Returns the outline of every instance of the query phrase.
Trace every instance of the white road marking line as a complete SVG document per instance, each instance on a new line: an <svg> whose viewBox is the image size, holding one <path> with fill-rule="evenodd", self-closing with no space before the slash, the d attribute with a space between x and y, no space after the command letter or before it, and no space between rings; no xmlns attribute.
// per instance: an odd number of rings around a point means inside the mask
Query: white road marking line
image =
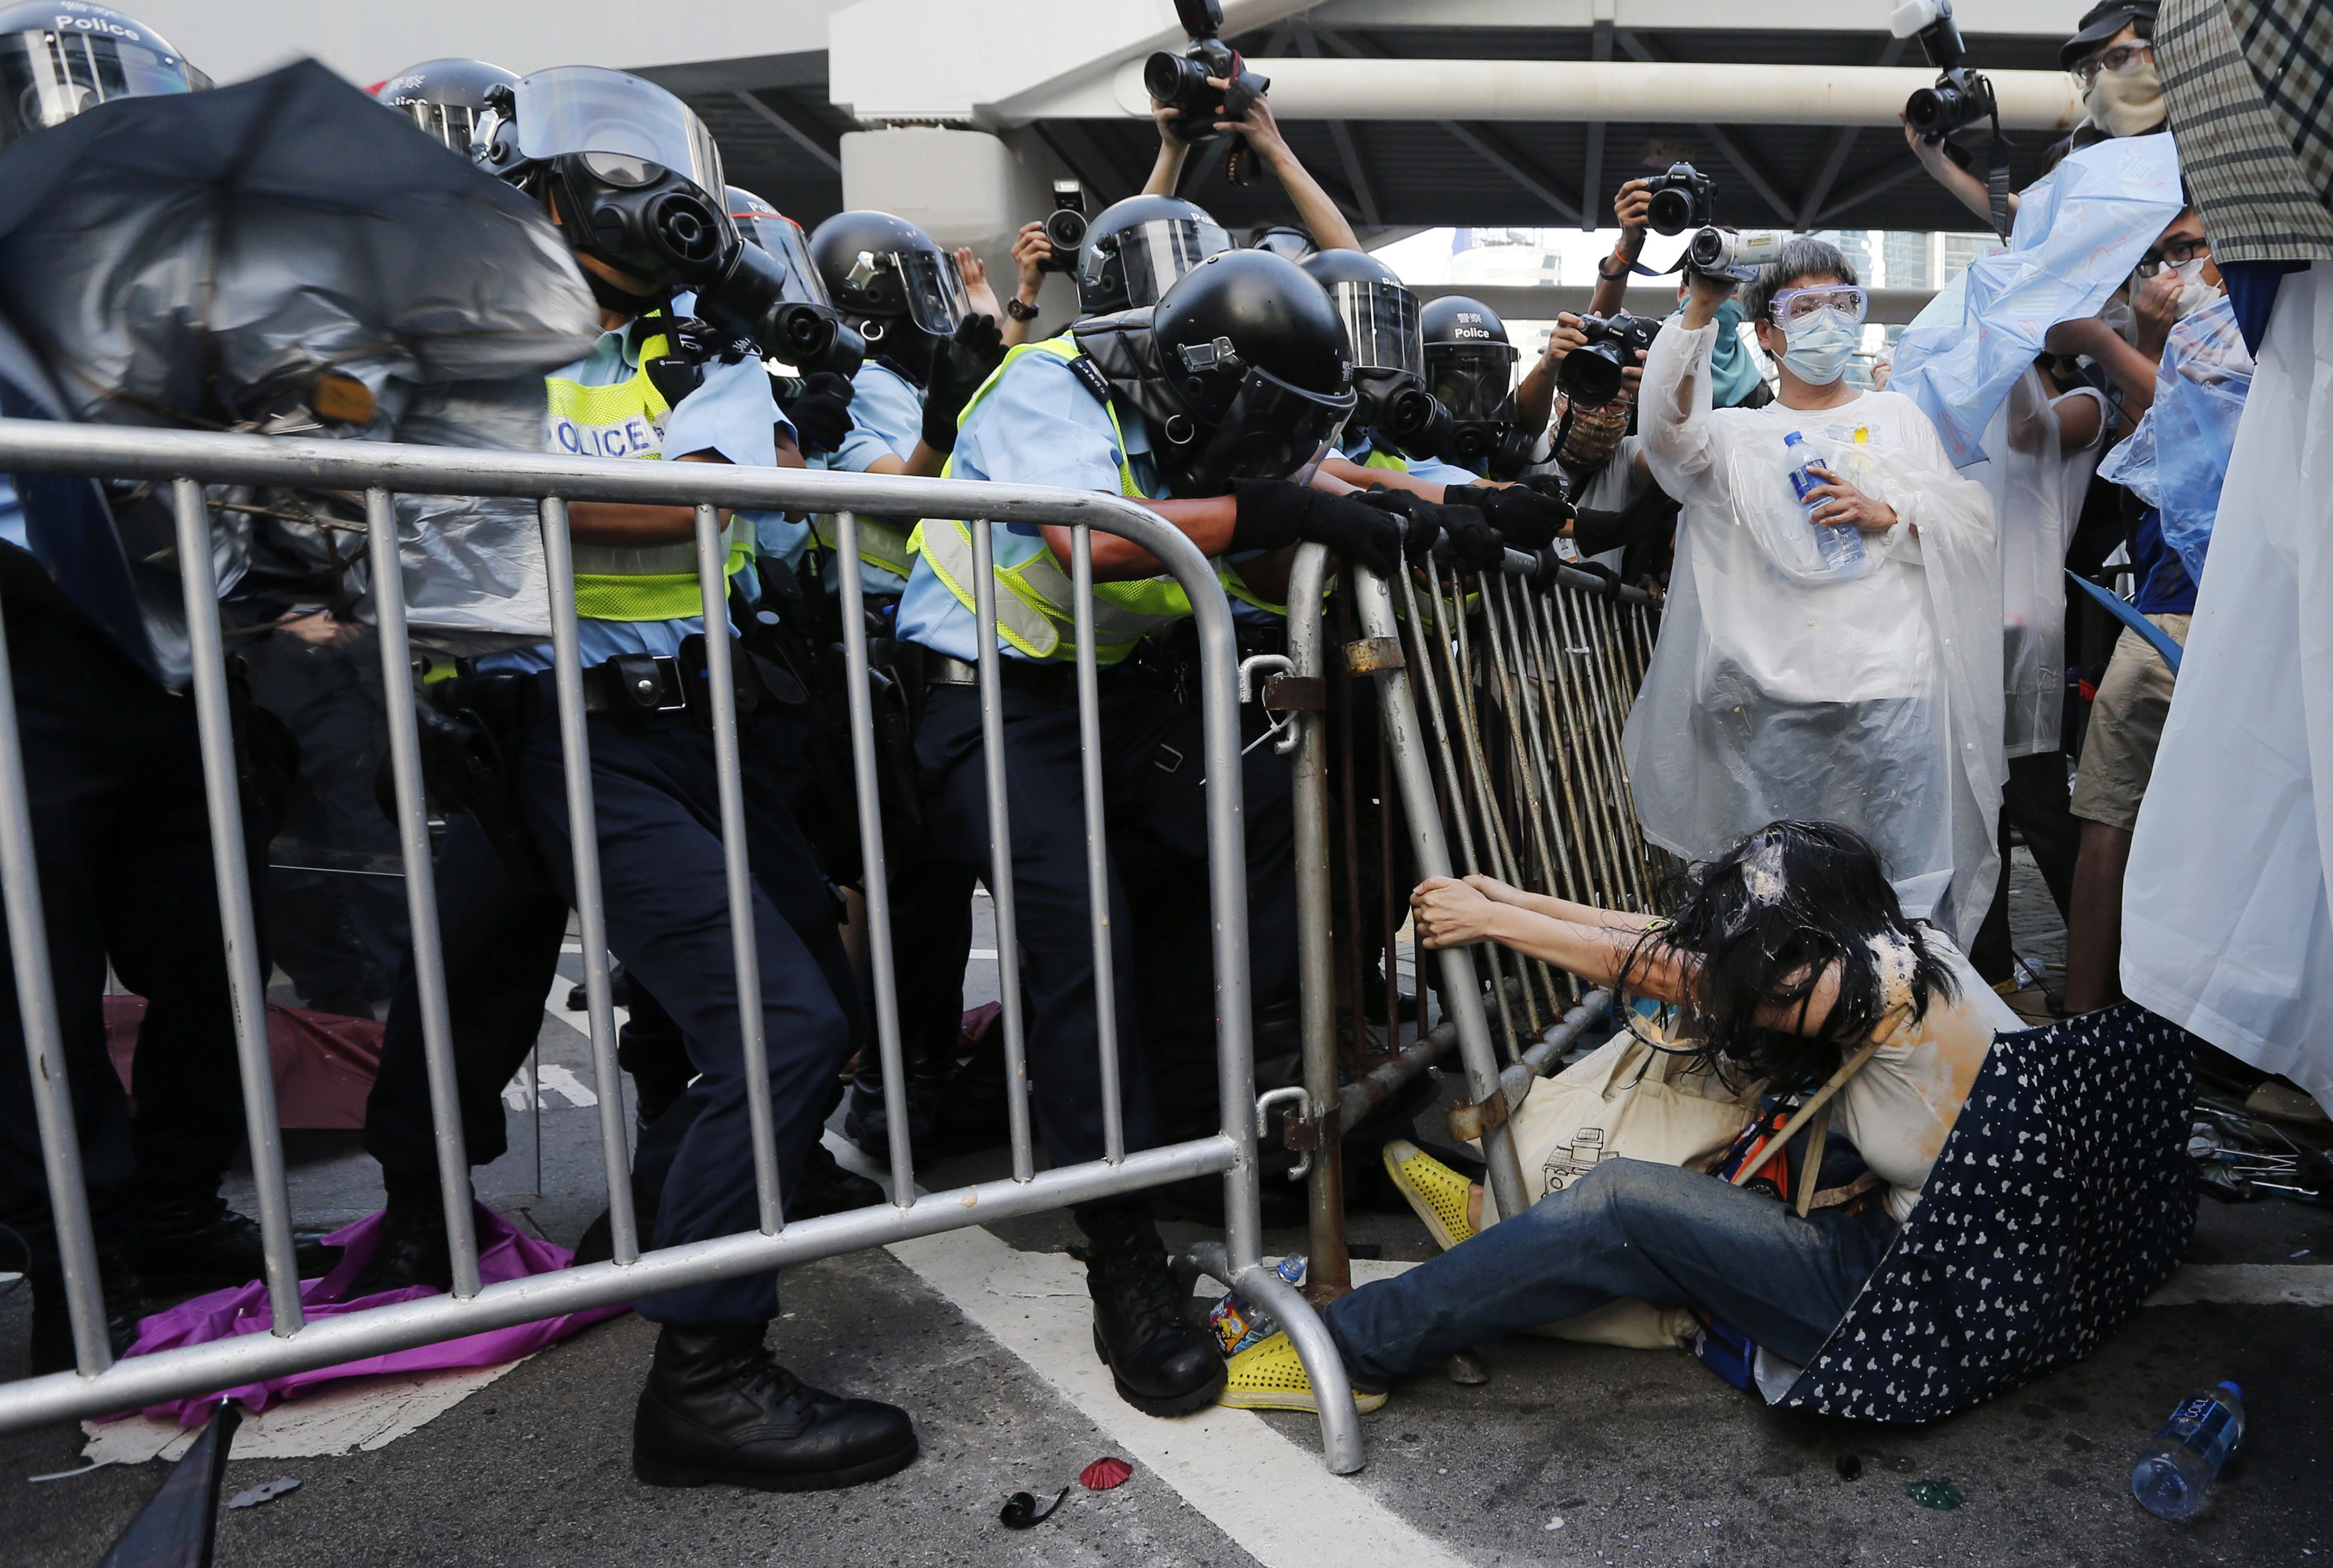
<svg viewBox="0 0 2333 1568"><path fill-rule="evenodd" d="M1081 1267L1063 1254L1018 1252L984 1229L973 1228L892 1245L888 1249L1034 1370L1127 1452L1142 1462L1267 1568L1350 1568L1354 1563L1400 1563L1407 1568L1465 1568L1465 1564L1354 1484L1330 1473L1319 1458L1251 1414L1215 1407L1172 1421L1146 1417L1118 1398L1108 1372L1090 1350L1090 1311Z"/></svg>
<svg viewBox="0 0 2333 1568"><path fill-rule="evenodd" d="M541 1066L531 1093L527 1067L523 1065L501 1094L504 1104L514 1111L526 1111L533 1105L533 1094L555 1095L564 1097L574 1108L590 1108L599 1104L598 1095L566 1066L548 1063Z"/></svg>
<svg viewBox="0 0 2333 1568"><path fill-rule="evenodd" d="M967 958L975 961L995 961L998 957L998 951L994 949L984 949L976 948L968 950Z"/></svg>

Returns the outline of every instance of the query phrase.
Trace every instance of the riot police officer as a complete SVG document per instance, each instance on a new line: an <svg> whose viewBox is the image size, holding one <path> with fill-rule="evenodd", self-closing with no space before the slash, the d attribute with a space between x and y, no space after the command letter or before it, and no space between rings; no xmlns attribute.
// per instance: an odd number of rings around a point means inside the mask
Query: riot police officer
<svg viewBox="0 0 2333 1568"><path fill-rule="evenodd" d="M1345 334L1323 292L1286 260L1254 251L1215 254L1173 284L1157 308L1086 321L1061 337L1017 348L965 408L951 470L956 477L1068 486L1139 499L1210 556L1237 559L1253 585L1267 588L1299 540L1321 540L1388 571L1401 550L1402 525L1385 512L1303 483L1354 403ZM1037 1127L1055 1162L1093 1161L1104 1148L1083 817L1067 531L1013 525L995 530L994 560L1011 787L1012 850ZM1195 725L1173 694L1131 674L1124 661L1143 636L1189 614L1187 599L1148 554L1127 540L1097 534L1092 546L1105 785L1117 834L1137 833L1196 862L1207 854ZM899 610L900 636L925 648L931 680L917 753L934 791L926 803L939 850L969 867L988 865L971 536L964 522L926 519L916 532L916 564ZM1210 1337L1185 1325L1147 1201L1120 1199L1079 1205L1099 1348L1123 1398L1151 1414L1180 1414L1209 1401L1224 1374ZM1253 989L1259 1009L1293 993L1292 852L1287 765L1266 748L1243 759ZM1128 897L1112 872L1110 920L1119 1037L1126 1147L1138 1150L1158 1140L1131 950Z"/></svg>
<svg viewBox="0 0 2333 1568"><path fill-rule="evenodd" d="M660 1194L652 1232L659 1247L753 1230L758 1222L714 760L698 643L705 634L690 508L579 502L569 508L610 948L678 1025L696 1078L641 1139L636 1179ZM592 67L562 67L523 78L488 133L485 163L544 202L600 305L605 330L590 355L547 378L549 450L689 462L772 464L780 418L758 354L681 330L696 288L719 277L737 240L710 134L679 100L643 80ZM774 1276L764 1273L644 1298L635 1307L663 1327L635 1421L634 1471L651 1485L724 1482L788 1491L857 1484L911 1463L917 1443L905 1411L811 1389L775 1364L763 1339L776 1305ZM470 817L454 818L439 871L450 1000L461 1009L466 980L508 998L497 971L517 964L535 972L537 1008L574 893L549 645L475 660L455 700L498 719L517 808L537 855L516 877ZM746 769L744 779L771 1101L782 1190L798 1183L831 1082L860 1031L859 1007L836 924L839 911L770 770ZM384 1248L415 1278L442 1267L442 1220L417 1054L392 1031L368 1117L367 1146L382 1162L390 1198ZM501 1135L496 1091L524 1053L517 1028L468 1033L456 1053L474 1158ZM738 659L741 709L787 695ZM726 521L732 577L750 561L744 519ZM516 885L539 876L551 896ZM706 240L675 254L674 238Z"/></svg>

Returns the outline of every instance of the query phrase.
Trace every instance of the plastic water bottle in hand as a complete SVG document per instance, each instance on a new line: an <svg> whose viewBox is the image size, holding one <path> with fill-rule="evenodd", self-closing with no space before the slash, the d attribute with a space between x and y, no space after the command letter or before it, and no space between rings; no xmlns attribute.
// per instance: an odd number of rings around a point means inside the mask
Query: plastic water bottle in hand
<svg viewBox="0 0 2333 1568"><path fill-rule="evenodd" d="M1809 502L1810 492L1829 482L1813 471L1824 465L1822 458L1804 438L1802 433L1794 430L1784 436L1785 456L1790 463L1789 480L1799 500L1807 506L1810 516L1820 502ZM1861 563L1866 554L1861 531L1849 524L1821 524L1815 527L1817 550L1826 568L1836 572Z"/></svg>
<svg viewBox="0 0 2333 1568"><path fill-rule="evenodd" d="M2169 1521L2187 1517L2202 1506L2207 1488L2240 1442L2244 1424L2241 1388L2225 1382L2185 1398L2139 1456L2130 1481L2135 1497L2150 1512Z"/></svg>

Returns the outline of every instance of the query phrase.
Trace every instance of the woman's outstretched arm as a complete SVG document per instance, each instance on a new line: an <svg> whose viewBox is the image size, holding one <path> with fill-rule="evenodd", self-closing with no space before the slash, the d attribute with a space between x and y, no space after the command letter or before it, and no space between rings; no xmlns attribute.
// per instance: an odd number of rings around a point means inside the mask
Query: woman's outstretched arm
<svg viewBox="0 0 2333 1568"><path fill-rule="evenodd" d="M1642 939L1652 917L1626 916L1530 894L1533 906L1492 899L1468 881L1432 876L1420 883L1412 896L1414 914L1423 946L1433 949L1492 942L1562 969L1597 986L1613 987L1625 970L1631 991L1670 1004L1690 1004L1695 986L1698 959L1662 942ZM1753 1016L1758 1026L1805 1036L1818 1036L1839 994L1836 967L1827 969L1804 1001L1783 1007L1761 1007ZM1626 926L1571 919L1543 911L1539 905L1560 905L1589 916L1607 916L1643 923Z"/></svg>

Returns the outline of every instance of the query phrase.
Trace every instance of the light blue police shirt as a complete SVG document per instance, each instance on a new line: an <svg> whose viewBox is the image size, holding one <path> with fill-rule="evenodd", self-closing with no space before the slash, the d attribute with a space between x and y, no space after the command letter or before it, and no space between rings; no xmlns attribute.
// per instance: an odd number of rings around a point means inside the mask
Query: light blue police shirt
<svg viewBox="0 0 2333 1568"><path fill-rule="evenodd" d="M1405 473L1426 483L1450 485L1466 485L1481 483L1478 474L1432 457L1412 459L1388 447L1382 449L1403 463ZM1337 448L1339 454L1358 464L1364 464L1378 448L1374 431L1366 426L1356 429L1349 426L1340 435Z"/></svg>
<svg viewBox="0 0 2333 1568"><path fill-rule="evenodd" d="M1063 362L1048 355L1027 355L1016 360L963 424L951 471L958 478L1120 493L1119 449L1108 410ZM898 636L969 663L977 658L975 619L935 573L927 560L918 555L898 608ZM1128 464L1146 495L1164 499L1168 493L1152 457L1146 427L1138 412L1120 406ZM1036 524L1001 524L992 530L995 562L1010 569L1050 549ZM1000 637L998 649L1008 657L1028 658ZM934 521L927 527L951 526Z"/></svg>
<svg viewBox="0 0 2333 1568"><path fill-rule="evenodd" d="M923 391L895 370L869 358L852 378L851 428L837 451L805 457L810 466L835 472L865 473L883 456L893 456L904 463L911 460L921 439L924 402ZM859 564L862 593L889 597L902 593L904 578L863 560ZM840 592L837 561L828 560L825 583L829 592Z"/></svg>
<svg viewBox="0 0 2333 1568"><path fill-rule="evenodd" d="M0 473L0 540L29 551L30 548L24 510L12 477Z"/></svg>
<svg viewBox="0 0 2333 1568"><path fill-rule="evenodd" d="M665 416L661 451L670 458L709 450L741 466L775 466L774 430L783 428L791 437L794 431L777 408L763 361L749 354L734 364L705 363L701 383ZM665 621L618 621L584 617L579 621L580 660L586 668L623 654L677 655L682 640L703 630L702 616ZM589 356L551 374L589 387L615 386L629 380L639 368L624 329L603 332ZM477 658L475 668L485 674L531 673L552 668L552 644L547 643ZM563 442L561 431L546 418L546 451L565 454L576 445L571 432ZM673 301L676 317L689 315L693 299L684 294ZM753 586L749 565L742 576Z"/></svg>

